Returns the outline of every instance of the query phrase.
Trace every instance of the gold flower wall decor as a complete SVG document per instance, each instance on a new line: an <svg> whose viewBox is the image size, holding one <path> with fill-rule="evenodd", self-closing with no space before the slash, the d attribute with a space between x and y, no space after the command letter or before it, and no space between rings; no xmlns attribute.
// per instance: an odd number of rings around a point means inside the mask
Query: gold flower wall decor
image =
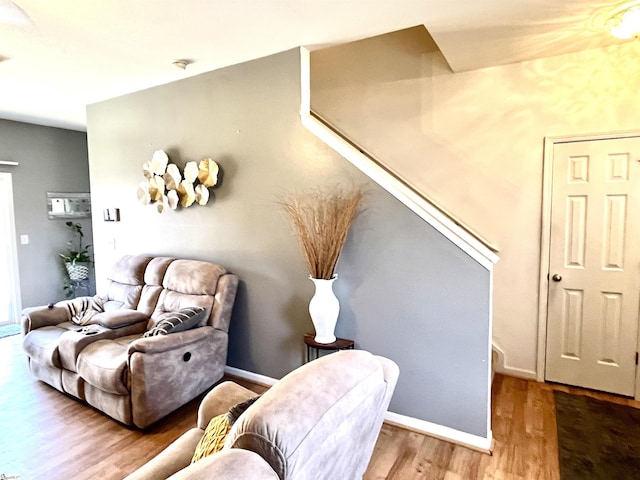
<svg viewBox="0 0 640 480"><path fill-rule="evenodd" d="M153 153L152 159L144 163L142 168L145 179L138 184L137 198L144 205L155 204L159 213L169 210L176 210L180 204L184 209L196 203L203 206L207 204L210 198L209 188L214 188L218 184L219 165L210 158L205 158L198 163L191 161L186 164L182 173L176 164L170 163L168 155L162 150L158 150Z"/></svg>

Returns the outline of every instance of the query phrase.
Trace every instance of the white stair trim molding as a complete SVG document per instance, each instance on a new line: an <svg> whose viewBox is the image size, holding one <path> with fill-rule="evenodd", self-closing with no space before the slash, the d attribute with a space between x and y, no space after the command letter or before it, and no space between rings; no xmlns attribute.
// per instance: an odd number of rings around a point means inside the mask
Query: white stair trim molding
<svg viewBox="0 0 640 480"><path fill-rule="evenodd" d="M378 184L439 232L486 269L492 271L494 265L498 260L497 250L477 235L471 234L471 229L463 227L450 216L446 215L442 210L417 193L406 184L386 170L312 115L310 107L310 65L309 50L301 46L301 109L300 113L302 125Z"/></svg>
<svg viewBox="0 0 640 480"><path fill-rule="evenodd" d="M485 453L490 454L492 445L492 435L491 430L488 430L488 438L474 435L454 429L411 417L387 411L384 418L385 422L392 425L452 443L466 447ZM272 386L279 381L277 379L234 367L226 366L224 370L225 374L261 385L266 386Z"/></svg>

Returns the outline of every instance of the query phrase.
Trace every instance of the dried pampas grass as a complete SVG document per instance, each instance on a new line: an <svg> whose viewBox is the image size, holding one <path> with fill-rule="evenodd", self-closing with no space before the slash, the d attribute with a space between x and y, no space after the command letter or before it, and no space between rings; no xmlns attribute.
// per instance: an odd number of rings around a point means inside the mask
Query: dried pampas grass
<svg viewBox="0 0 640 480"><path fill-rule="evenodd" d="M294 231L297 236L311 276L318 279L331 279L335 272L335 267L344 244L351 225L357 213L363 197L363 188L354 186L349 188L335 186L327 188L310 190L281 197L279 203L288 216Z"/></svg>

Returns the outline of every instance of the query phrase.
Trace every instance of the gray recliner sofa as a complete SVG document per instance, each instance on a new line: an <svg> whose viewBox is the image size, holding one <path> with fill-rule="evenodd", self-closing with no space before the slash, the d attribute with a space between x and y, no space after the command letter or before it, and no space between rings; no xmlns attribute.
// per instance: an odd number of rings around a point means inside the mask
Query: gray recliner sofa
<svg viewBox="0 0 640 480"><path fill-rule="evenodd" d="M267 391L244 412L231 427L222 450L191 464L193 454L211 419L228 411L232 406L256 396L253 392L232 382L225 382L215 387L203 400L199 408L197 426L188 431L150 461L128 476L125 480L153 480L157 479L186 480L214 479L219 480L350 480L361 479L367 468L399 375L398 367L393 361L359 350L336 352L313 361L291 372Z"/></svg>
<svg viewBox="0 0 640 480"><path fill-rule="evenodd" d="M145 428L208 389L222 377L226 363L229 325L239 279L220 265L208 262L136 255L123 257L114 265L107 281L106 290L99 295L104 312L95 314L84 326L71 321L67 302L60 302L50 307L45 306L25 309L22 316L23 348L27 355L31 372L36 378L91 405L124 424ZM144 333L185 307L201 307L197 326L174 333L145 337Z"/></svg>

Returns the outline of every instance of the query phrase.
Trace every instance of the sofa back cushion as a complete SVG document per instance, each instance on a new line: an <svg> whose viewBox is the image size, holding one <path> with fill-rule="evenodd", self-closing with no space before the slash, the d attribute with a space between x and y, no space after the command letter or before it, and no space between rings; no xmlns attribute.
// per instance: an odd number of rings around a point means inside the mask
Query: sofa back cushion
<svg viewBox="0 0 640 480"><path fill-rule="evenodd" d="M154 257L149 263L144 273L144 285L142 289L141 296L137 309L150 317L153 313L156 307L161 292L163 288L162 286L165 274L169 266L175 259L167 257Z"/></svg>
<svg viewBox="0 0 640 480"><path fill-rule="evenodd" d="M220 276L228 272L223 266L213 263L190 260L175 260L168 268L163 281L163 287L168 290L180 293L192 295L215 295L217 288L217 283Z"/></svg>
<svg viewBox="0 0 640 480"><path fill-rule="evenodd" d="M217 264L206 262L190 260L175 260L168 265L162 284L163 287L150 321L149 328L153 327L167 312L174 312L187 307L204 307L207 311L207 316L204 324L210 324L219 278L227 273L227 269Z"/></svg>
<svg viewBox="0 0 640 480"><path fill-rule="evenodd" d="M395 381L387 383L383 367L378 358L365 351L343 351L320 358L301 367L289 374L265 393L238 420L229 434L225 448L241 448L256 452L266 460L281 479L314 480L345 478L361 478L366 469L382 423L382 415L386 410Z"/></svg>
<svg viewBox="0 0 640 480"><path fill-rule="evenodd" d="M106 292L102 295L105 311L109 311L121 308L136 309L140 300L144 278L145 270L152 257L140 255L127 255L120 258L113 266L107 280Z"/></svg>

